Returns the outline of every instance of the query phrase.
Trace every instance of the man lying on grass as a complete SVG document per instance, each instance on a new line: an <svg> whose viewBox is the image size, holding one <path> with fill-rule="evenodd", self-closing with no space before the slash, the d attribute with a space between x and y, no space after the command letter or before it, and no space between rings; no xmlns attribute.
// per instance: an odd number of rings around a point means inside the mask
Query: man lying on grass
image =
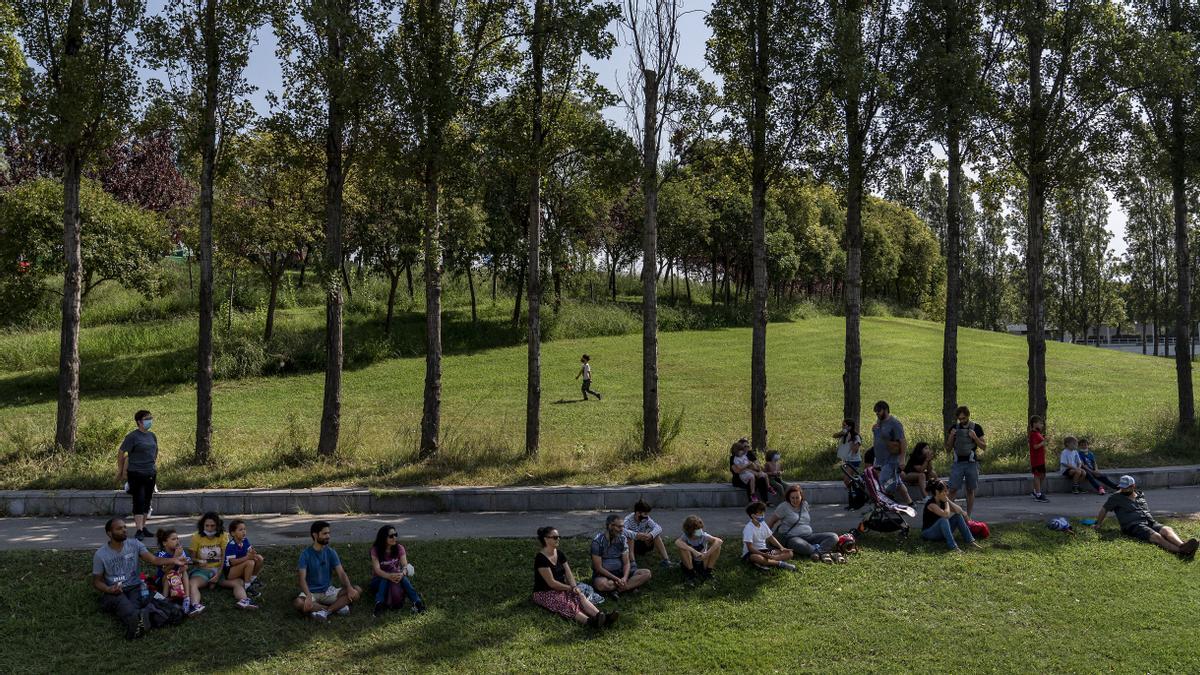
<svg viewBox="0 0 1200 675"><path fill-rule="evenodd" d="M1110 511L1115 513L1123 534L1144 541L1153 543L1168 551L1186 559L1193 558L1200 543L1195 537L1184 543L1171 527L1163 525L1155 521L1148 508L1144 493L1136 488L1135 480L1132 476L1123 475L1118 482L1119 491L1109 496L1099 512L1094 528L1098 531Z"/></svg>
<svg viewBox="0 0 1200 675"><path fill-rule="evenodd" d="M332 614L348 615L350 611L350 605L357 600L361 589L351 583L336 553L329 545L331 539L330 524L324 521L316 521L310 527L310 535L314 543L302 552L299 560L298 577L300 593L293 603L297 610L319 621L324 621ZM342 584L341 588L332 585L334 573Z"/></svg>

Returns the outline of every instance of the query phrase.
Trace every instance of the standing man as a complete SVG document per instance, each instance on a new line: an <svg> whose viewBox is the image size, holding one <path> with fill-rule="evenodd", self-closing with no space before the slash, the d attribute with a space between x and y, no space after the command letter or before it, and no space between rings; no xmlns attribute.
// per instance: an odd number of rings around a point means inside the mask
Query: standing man
<svg viewBox="0 0 1200 675"><path fill-rule="evenodd" d="M648 582L651 576L650 570L639 569L632 557L625 533L622 518L617 514L611 514L606 518L605 529L594 537L590 545L590 552L593 570L592 586L599 592L609 593L617 600L621 592L630 591Z"/></svg>
<svg viewBox="0 0 1200 675"><path fill-rule="evenodd" d="M912 505L912 500L900 475L900 470L907 448L907 443L903 426L897 418L891 415L889 404L882 400L875 403L874 410L878 419L872 428L874 436L874 465L879 468L879 478L880 484L885 493L890 494L894 492L905 504Z"/></svg>
<svg viewBox="0 0 1200 675"><path fill-rule="evenodd" d="M300 554L298 569L299 596L294 600L294 608L322 623L332 614L346 615L350 614L350 605L358 599L361 589L351 583L334 549L329 546L331 539L330 524L325 521L316 521L310 527L310 536L313 543ZM331 585L335 575L343 587Z"/></svg>
<svg viewBox="0 0 1200 675"><path fill-rule="evenodd" d="M132 498L132 511L135 523L135 537L139 541L152 535L145 527L150 510L156 482L156 463L158 448L156 436L151 431L153 417L148 410L139 410L133 415L137 428L127 434L119 447L117 462L117 482L128 484L126 489Z"/></svg>
<svg viewBox="0 0 1200 675"><path fill-rule="evenodd" d="M186 566L188 561L183 555L181 546L178 550L177 557L160 558L150 553L141 541L128 539L124 519L111 517L105 524L105 532L109 541L94 553L92 568L92 586L101 593L100 606L103 611L113 614L126 626L126 639L140 638L151 626L146 608L150 594L139 573L138 560L157 567Z"/></svg>
<svg viewBox="0 0 1200 675"><path fill-rule="evenodd" d="M956 411L957 423L948 429L944 448L951 452L952 462L949 485L949 496L951 501L955 500L959 489L966 483L967 518L972 515L979 476L977 457L979 452L986 449L983 428L978 424L971 422L969 409L965 406L959 406Z"/></svg>
<svg viewBox="0 0 1200 675"><path fill-rule="evenodd" d="M1153 543L1167 551L1175 554L1184 559L1192 559L1200 545L1197 539L1193 538L1184 543L1173 529L1155 521L1148 508L1144 493L1136 488L1135 480L1132 476L1123 475L1118 482L1118 491L1110 495L1100 510L1094 528L1099 530L1109 511L1114 512L1118 521L1122 534L1143 541Z"/></svg>

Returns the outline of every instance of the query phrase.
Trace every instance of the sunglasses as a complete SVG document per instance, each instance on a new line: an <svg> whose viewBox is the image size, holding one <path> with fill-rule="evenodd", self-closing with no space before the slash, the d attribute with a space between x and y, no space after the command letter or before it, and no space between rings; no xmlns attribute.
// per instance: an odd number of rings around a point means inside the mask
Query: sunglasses
<svg viewBox="0 0 1200 675"><path fill-rule="evenodd" d="M397 533L394 532L386 534L388 539L393 539L397 538Z"/></svg>

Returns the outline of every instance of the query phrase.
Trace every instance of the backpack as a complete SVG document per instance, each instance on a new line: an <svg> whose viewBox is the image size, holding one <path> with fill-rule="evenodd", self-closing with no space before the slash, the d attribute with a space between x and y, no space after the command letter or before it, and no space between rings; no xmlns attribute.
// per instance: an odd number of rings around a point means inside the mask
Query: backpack
<svg viewBox="0 0 1200 675"><path fill-rule="evenodd" d="M990 528L985 522L972 520L968 520L967 525L969 530L976 539L986 539L990 537Z"/></svg>
<svg viewBox="0 0 1200 675"><path fill-rule="evenodd" d="M181 607L171 602L154 598L147 605L145 609L149 619L149 624L152 629L181 624L186 617Z"/></svg>

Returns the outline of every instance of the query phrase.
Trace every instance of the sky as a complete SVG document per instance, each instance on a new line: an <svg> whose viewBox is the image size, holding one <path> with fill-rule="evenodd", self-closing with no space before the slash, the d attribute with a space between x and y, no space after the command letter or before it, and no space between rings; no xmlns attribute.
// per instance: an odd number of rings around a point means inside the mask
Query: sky
<svg viewBox="0 0 1200 675"><path fill-rule="evenodd" d="M698 69L710 79L718 80L705 63L705 45L711 33L703 20L713 4L710 0L684 0L684 13L680 21L680 44L678 64ZM270 28L266 26L259 31L257 43L252 53L247 73L247 80L258 88L253 98L254 105L260 113L268 112L266 93L273 91L278 93L281 86L281 71L275 56L276 40ZM615 22L610 28L618 37L618 44L610 58L602 61L587 59L587 64L598 74L600 82L616 94L626 85L631 68L632 50L624 43L625 37ZM1124 241L1126 216L1111 194L1108 226L1114 237L1109 247L1118 255L1124 253L1126 246ZM627 109L620 104L604 110L604 116L620 127L630 129ZM148 11L157 12L163 5L162 0L150 0Z"/></svg>

